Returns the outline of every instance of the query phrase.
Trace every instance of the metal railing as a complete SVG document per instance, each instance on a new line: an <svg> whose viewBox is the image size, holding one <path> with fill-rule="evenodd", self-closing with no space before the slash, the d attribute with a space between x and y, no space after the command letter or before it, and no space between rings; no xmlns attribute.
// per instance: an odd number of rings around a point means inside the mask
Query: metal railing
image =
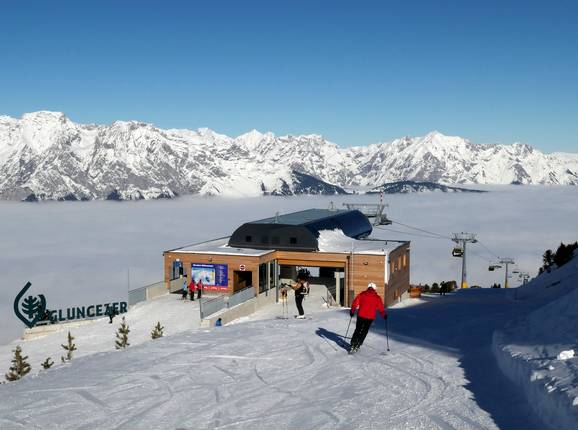
<svg viewBox="0 0 578 430"><path fill-rule="evenodd" d="M220 311L226 307L225 295L221 295L216 297L208 299L202 298L199 306L200 312L200 318L203 319L210 315L211 315Z"/></svg>
<svg viewBox="0 0 578 430"><path fill-rule="evenodd" d="M254 287L247 287L235 293L229 297L228 307L233 307L238 305L242 303L255 297Z"/></svg>
<svg viewBox="0 0 578 430"><path fill-rule="evenodd" d="M167 293L164 281L161 281L128 291L128 305L131 306L141 302L146 301L153 298Z"/></svg>
<svg viewBox="0 0 578 430"><path fill-rule="evenodd" d="M239 305L251 299L255 298L255 289L251 286L238 291L232 295L222 295L211 298L203 298L200 303L200 315L201 319L204 319L211 315L220 311L226 309Z"/></svg>

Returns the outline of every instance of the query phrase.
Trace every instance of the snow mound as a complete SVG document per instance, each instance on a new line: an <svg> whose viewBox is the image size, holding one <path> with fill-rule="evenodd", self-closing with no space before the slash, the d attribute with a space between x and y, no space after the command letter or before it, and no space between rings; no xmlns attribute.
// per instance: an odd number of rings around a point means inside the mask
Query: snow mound
<svg viewBox="0 0 578 430"><path fill-rule="evenodd" d="M549 273L542 274L518 292L519 306L532 306L537 309L523 318L513 321L502 330L495 333L493 339L493 349L501 369L512 380L524 389L529 402L535 406L537 413L545 423L556 429L576 429L578 421L578 408L573 407L578 396L578 360L574 355L574 350L577 346L578 320L578 258L575 254L573 259L565 265Z"/></svg>
<svg viewBox="0 0 578 430"><path fill-rule="evenodd" d="M560 360L567 360L574 357L574 350L572 349L568 350L562 351L558 354L557 359Z"/></svg>

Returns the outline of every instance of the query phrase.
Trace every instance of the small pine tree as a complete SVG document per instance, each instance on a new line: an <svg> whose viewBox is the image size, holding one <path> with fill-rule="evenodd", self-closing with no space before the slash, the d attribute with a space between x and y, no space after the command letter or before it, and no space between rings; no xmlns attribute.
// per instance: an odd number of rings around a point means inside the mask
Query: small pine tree
<svg viewBox="0 0 578 430"><path fill-rule="evenodd" d="M45 361L41 363L41 366L45 369L49 369L54 363L49 356Z"/></svg>
<svg viewBox="0 0 578 430"><path fill-rule="evenodd" d="M31 368L30 364L27 363L28 356L22 356L22 348L18 345L14 351L14 357L12 360L12 365L9 369L9 373L5 374L6 381L15 381L20 379L30 372Z"/></svg>
<svg viewBox="0 0 578 430"><path fill-rule="evenodd" d="M163 333L164 327L160 325L160 321L159 323L158 321L152 332L151 333L151 337L153 340L158 338L163 337L164 334Z"/></svg>
<svg viewBox="0 0 578 430"><path fill-rule="evenodd" d="M61 359L62 362L71 361L71 360L73 356L73 352L77 350L76 346L73 342L74 338L69 331L67 337L67 344L61 344L62 348L67 351L66 356L62 356Z"/></svg>
<svg viewBox="0 0 578 430"><path fill-rule="evenodd" d="M130 332L128 324L126 324L124 315L120 326L117 331L115 345L116 349L121 349L126 347L130 345L128 341L128 333Z"/></svg>

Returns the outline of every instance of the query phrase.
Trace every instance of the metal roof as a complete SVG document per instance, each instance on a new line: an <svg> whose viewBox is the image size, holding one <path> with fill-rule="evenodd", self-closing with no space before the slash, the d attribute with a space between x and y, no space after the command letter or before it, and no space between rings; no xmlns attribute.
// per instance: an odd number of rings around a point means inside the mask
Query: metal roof
<svg viewBox="0 0 578 430"><path fill-rule="evenodd" d="M260 220L249 222L252 224L273 224L296 225L305 225L315 221L319 221L323 219L335 217L337 215L353 211L348 210L330 209L308 209L300 211L286 214L278 215Z"/></svg>
<svg viewBox="0 0 578 430"><path fill-rule="evenodd" d="M341 230L345 236L355 239L361 239L370 235L372 231L372 227L366 216L357 210L319 209L309 209L301 211L272 217L243 224L233 232L229 241L229 246L233 247L244 248L313 251L318 250L318 242L319 232L323 230Z"/></svg>

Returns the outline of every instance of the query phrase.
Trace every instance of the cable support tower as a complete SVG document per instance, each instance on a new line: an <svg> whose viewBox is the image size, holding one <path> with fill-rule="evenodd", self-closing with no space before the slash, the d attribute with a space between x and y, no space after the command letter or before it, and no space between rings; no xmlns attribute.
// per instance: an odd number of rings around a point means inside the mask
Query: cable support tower
<svg viewBox="0 0 578 430"><path fill-rule="evenodd" d="M457 244L452 253L453 257L462 257L461 289L468 288L467 278L466 261L466 245L469 243L477 243L476 234L471 233L460 232L462 233L453 233L451 240Z"/></svg>
<svg viewBox="0 0 578 430"><path fill-rule="evenodd" d="M489 269L490 271L494 271L496 269L501 269L503 265L504 266L506 270L506 272L504 278L504 288L508 288L509 287L508 283L508 279L510 276L509 268L510 270L510 264L516 264L516 263L513 258L507 257L499 257L497 263L493 264L491 264Z"/></svg>

